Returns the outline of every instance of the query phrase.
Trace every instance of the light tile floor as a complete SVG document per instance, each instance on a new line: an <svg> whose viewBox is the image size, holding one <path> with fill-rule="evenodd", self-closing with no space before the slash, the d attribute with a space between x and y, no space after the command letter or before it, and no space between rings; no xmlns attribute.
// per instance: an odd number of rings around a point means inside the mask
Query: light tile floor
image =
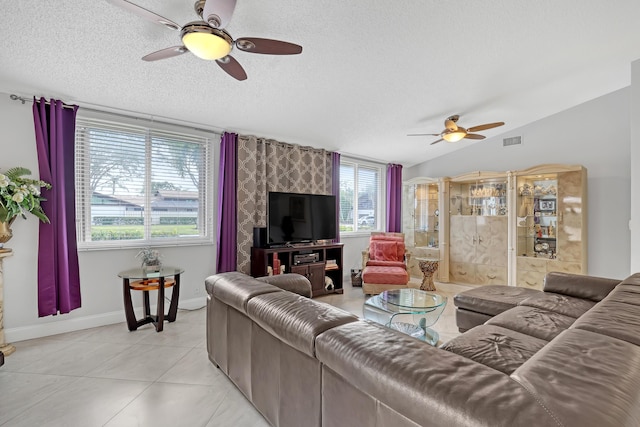
<svg viewBox="0 0 640 427"><path fill-rule="evenodd" d="M228 379L207 358L205 337L205 308L193 311L179 310L176 323L165 323L163 332L157 333L152 325L146 325L134 332L129 332L124 322L117 324L15 343L17 351L6 358L4 366L0 367L0 426L82 426L155 426L260 427L269 425ZM469 287L437 283L438 292L450 298L445 311L433 328L439 332L442 342L458 335L454 318L453 295ZM344 295L327 295L318 299L362 317L363 294L360 288L354 288L346 282Z"/></svg>

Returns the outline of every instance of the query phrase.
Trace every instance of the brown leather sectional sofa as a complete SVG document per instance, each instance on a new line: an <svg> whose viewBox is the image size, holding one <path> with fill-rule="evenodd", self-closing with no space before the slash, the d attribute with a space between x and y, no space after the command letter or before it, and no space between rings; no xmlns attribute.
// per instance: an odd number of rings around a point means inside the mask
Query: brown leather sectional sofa
<svg viewBox="0 0 640 427"><path fill-rule="evenodd" d="M437 348L382 326L358 319L353 315L234 271L206 278L208 295L207 318L207 342L209 357L235 384L272 425L293 427L366 426L568 426L640 426L640 273L621 281L551 273L547 277L544 290L503 306L504 310L489 316L484 308L493 305L477 295L464 310L488 316L488 320ZM291 275L289 290L305 289L304 278Z"/></svg>

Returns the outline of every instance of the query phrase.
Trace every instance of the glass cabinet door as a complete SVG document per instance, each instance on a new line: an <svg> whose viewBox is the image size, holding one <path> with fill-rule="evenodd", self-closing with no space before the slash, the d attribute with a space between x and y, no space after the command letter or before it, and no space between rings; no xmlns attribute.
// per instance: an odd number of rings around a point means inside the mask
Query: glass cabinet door
<svg viewBox="0 0 640 427"><path fill-rule="evenodd" d="M437 248L439 245L439 216L440 214L438 204L438 183L430 183L428 184L417 184L415 187L414 210L414 236L415 246L422 247Z"/></svg>
<svg viewBox="0 0 640 427"><path fill-rule="evenodd" d="M517 256L540 257L550 259L556 259L558 250L557 239L558 216L557 214L558 204L557 196L558 192L558 184L557 175L553 174L525 176L518 177L516 186L517 190Z"/></svg>
<svg viewBox="0 0 640 427"><path fill-rule="evenodd" d="M474 182L452 182L450 185L450 215L456 215L497 216L503 216L507 215L507 180L479 180Z"/></svg>

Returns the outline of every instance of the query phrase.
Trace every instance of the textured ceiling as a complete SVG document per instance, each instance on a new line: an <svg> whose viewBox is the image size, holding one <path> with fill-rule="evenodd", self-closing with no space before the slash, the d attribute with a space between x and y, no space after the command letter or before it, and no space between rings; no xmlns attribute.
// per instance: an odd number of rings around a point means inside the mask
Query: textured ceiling
<svg viewBox="0 0 640 427"><path fill-rule="evenodd" d="M276 139L409 166L482 141L467 141L429 145L433 137L406 137L407 133L439 133L448 114L461 114L459 124L466 127L503 120L506 126L481 132L490 138L630 84L630 63L640 57L640 0L545 0L461 0L457 1L411 0L351 0L347 1L239 0L228 30L234 38L246 36L280 39L304 46L301 56L264 56L234 50L233 56L244 66L249 79L241 83L228 76L215 64L188 54L148 64L140 59L145 54L179 44L179 34L146 21L103 0L65 0L34 2L0 0L2 15L0 58L0 92L53 97L82 105L109 107ZM133 0L137 4L182 24L197 20L191 0Z"/></svg>

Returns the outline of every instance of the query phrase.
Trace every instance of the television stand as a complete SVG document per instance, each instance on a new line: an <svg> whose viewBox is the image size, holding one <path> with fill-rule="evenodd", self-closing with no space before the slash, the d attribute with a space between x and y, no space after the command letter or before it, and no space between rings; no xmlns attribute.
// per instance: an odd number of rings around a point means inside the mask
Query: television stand
<svg viewBox="0 0 640 427"><path fill-rule="evenodd" d="M268 268L273 266L274 254L280 261L280 265L285 267L285 272L301 274L308 278L312 284L312 297L334 293L343 294L343 244L339 243L321 244L306 243L276 247L263 248L251 247L251 276L256 277L268 276ZM293 256L303 254L318 254L317 261L295 265ZM326 286L325 277L329 278L333 284L333 288Z"/></svg>

